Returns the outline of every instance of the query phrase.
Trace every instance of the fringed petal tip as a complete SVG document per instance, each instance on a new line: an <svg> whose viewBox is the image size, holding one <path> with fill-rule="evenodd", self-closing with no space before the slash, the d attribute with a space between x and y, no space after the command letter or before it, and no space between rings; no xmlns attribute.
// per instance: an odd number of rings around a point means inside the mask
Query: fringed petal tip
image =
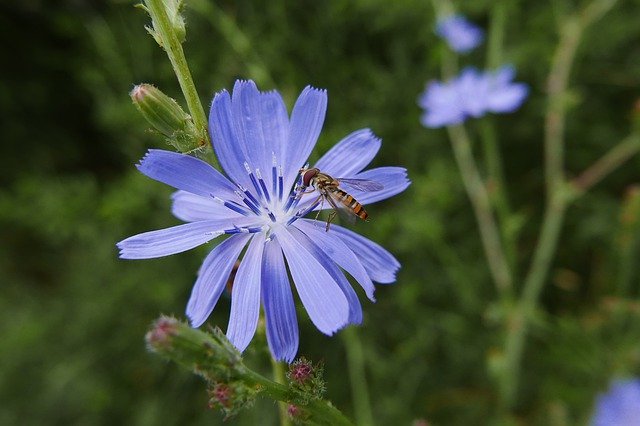
<svg viewBox="0 0 640 426"><path fill-rule="evenodd" d="M227 89L223 89L215 93L211 103L212 108L222 97L228 96L230 97L229 93Z"/></svg>
<svg viewBox="0 0 640 426"><path fill-rule="evenodd" d="M301 94L306 94L308 92L316 92L326 96L327 94L327 89L321 88L317 88L313 86L309 85L307 85L303 90Z"/></svg>

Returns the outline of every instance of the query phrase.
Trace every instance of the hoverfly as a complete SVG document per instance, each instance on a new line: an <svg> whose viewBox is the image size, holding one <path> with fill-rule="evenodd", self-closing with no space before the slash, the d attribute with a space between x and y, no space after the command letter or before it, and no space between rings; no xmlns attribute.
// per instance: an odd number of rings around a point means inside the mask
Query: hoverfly
<svg viewBox="0 0 640 426"><path fill-rule="evenodd" d="M333 210L327 219L326 231L328 231L331 222L339 212L344 212L341 216L350 221L354 221L356 216L366 221L368 217L368 214L362 205L351 195L341 188L342 184L364 192L379 191L385 187L381 184L374 181L363 179L334 178L327 174L322 172L317 168L301 168L300 172L302 179L302 183L300 189L300 194L310 193L314 190L318 191L320 195L312 204L321 203L325 200L329 203ZM309 186L314 189L308 190Z"/></svg>

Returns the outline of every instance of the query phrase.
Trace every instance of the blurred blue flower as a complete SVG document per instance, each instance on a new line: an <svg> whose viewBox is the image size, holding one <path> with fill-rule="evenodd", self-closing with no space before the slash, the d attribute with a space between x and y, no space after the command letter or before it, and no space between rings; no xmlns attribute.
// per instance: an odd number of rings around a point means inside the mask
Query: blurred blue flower
<svg viewBox="0 0 640 426"><path fill-rule="evenodd" d="M465 53L472 50L481 44L484 38L484 31L469 21L463 15L451 15L438 21L436 28L436 34L445 40L453 51L460 53Z"/></svg>
<svg viewBox="0 0 640 426"><path fill-rule="evenodd" d="M597 399L594 414L591 420L591 426L640 426L640 379L635 379L619 380L614 382L607 393L599 395Z"/></svg>
<svg viewBox="0 0 640 426"><path fill-rule="evenodd" d="M489 112L496 113L505 113L512 112L521 106L528 94L528 86L523 83L512 83L515 76L515 70L512 66L506 65L496 70L482 72L470 67L463 70L460 75L447 82L432 81L427 84L425 90L418 98L418 105L425 110L420 121L425 127L434 128L461 123L468 117L480 117Z"/></svg>
<svg viewBox="0 0 640 426"><path fill-rule="evenodd" d="M140 259L160 257L185 251L224 235L229 237L213 248L202 264L187 307L187 314L193 327L201 326L213 310L243 249L247 247L237 271L231 293L231 308L227 337L241 352L249 345L257 327L261 300L265 316L268 343L274 358L291 362L297 351L299 338L295 307L287 270L293 279L298 294L312 321L321 332L330 335L348 324L362 322L362 310L356 294L340 268L352 275L362 287L369 299L374 300L374 283L392 283L400 266L396 259L379 245L335 224L326 233L324 223L302 217L317 207L316 196L297 197L300 172L315 145L323 124L327 102L327 91L306 87L298 98L290 117L280 94L276 92L259 92L253 81L236 81L232 96L225 90L215 95L211 108L209 127L215 151L227 177L203 161L187 155L161 150L150 150L137 167L144 175L179 189L173 195L173 215L188 223L165 229L143 233L118 242L121 259ZM382 143L368 128L350 134L330 150L317 162L316 167L331 176L372 180L383 185L383 189L374 192L350 191L353 196L364 204L382 200L401 192L409 185L405 168L383 167L362 171L375 156Z"/></svg>

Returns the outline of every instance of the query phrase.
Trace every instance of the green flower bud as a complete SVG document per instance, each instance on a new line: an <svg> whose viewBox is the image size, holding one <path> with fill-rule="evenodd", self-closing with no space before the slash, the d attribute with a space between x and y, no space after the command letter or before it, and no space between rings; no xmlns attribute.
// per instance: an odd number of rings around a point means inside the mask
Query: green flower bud
<svg viewBox="0 0 640 426"><path fill-rule="evenodd" d="M130 94L132 100L134 104L153 128L166 137L167 142L172 145L181 152L189 152L203 147L206 142L206 138L197 131L191 118L180 106L175 100L166 95L160 90L154 86L149 84L141 84L134 87Z"/></svg>
<svg viewBox="0 0 640 426"><path fill-rule="evenodd" d="M175 100L165 95L162 91L150 84L141 84L135 86L130 95L134 104L151 125L157 130L165 136L170 137L178 130L185 130L189 125L191 118L178 104Z"/></svg>

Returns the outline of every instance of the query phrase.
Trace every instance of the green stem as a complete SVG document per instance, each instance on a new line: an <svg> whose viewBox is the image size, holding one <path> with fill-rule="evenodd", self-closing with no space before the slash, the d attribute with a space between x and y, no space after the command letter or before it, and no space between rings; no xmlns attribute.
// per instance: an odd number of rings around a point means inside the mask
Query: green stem
<svg viewBox="0 0 640 426"><path fill-rule="evenodd" d="M243 363L241 355L220 329L215 329L208 333L191 327L187 324L170 317L163 316L156 321L146 336L147 345L150 350L185 367L205 379L209 384L222 382L231 386L243 386L258 395L286 403L298 404L310 423L328 425L352 425L350 421L328 401L319 399L303 390L273 381L250 369Z"/></svg>
<svg viewBox="0 0 640 426"><path fill-rule="evenodd" d="M551 263L557 247L566 209L571 200L571 192L564 179L564 133L567 105L565 101L570 72L580 40L586 28L605 13L614 5L616 0L595 0L579 13L567 19L560 29L560 40L554 56L547 84L549 100L545 120L545 170L547 201L539 239L534 254L533 260L524 282L522 295L515 309L509 317L506 331L504 364L499 381L499 387L502 410L510 410L514 405L518 388L522 357L530 320L535 311L549 271Z"/></svg>
<svg viewBox="0 0 640 426"><path fill-rule="evenodd" d="M479 227L482 244L492 277L500 293L505 301L510 298L509 294L512 289L512 279L510 270L503 250L497 225L491 209L489 196L473 157L469 140L464 127L460 125L448 127L449 134L456 161L460 170L464 186L472 205Z"/></svg>
<svg viewBox="0 0 640 426"><path fill-rule="evenodd" d="M358 335L356 327L351 326L345 329L342 334L345 344L347 359L348 371L350 376L352 396L354 407L356 423L363 426L369 426L374 424L366 380L364 360L364 354L361 341Z"/></svg>
<svg viewBox="0 0 640 426"><path fill-rule="evenodd" d="M512 276L517 276L516 270L517 266L517 235L511 227L512 217L512 212L509 200L506 191L505 179L502 164L502 158L498 146L498 141L493 121L489 118L485 118L480 122L481 129L482 143L487 170L488 177L487 185L492 204L495 208L501 235L505 250L505 255L507 258L512 272Z"/></svg>
<svg viewBox="0 0 640 426"><path fill-rule="evenodd" d="M502 54L504 35L504 31L506 20L506 10L507 2L504 0L497 0L493 2L493 7L491 13L491 21L489 27L489 32L487 40L487 61L486 65L488 69L494 69L501 65L502 61Z"/></svg>
<svg viewBox="0 0 640 426"><path fill-rule="evenodd" d="M582 195L609 174L640 151L640 135L636 134L631 134L584 171L577 177L571 181L575 198Z"/></svg>
<svg viewBox="0 0 640 426"><path fill-rule="evenodd" d="M507 411L513 406L519 383L520 366L530 319L533 315L548 272L550 263L554 255L562 226L567 205L567 197L558 192L545 211L541 233L530 270L525 280L523 293L515 309L507 319L507 326L505 348L504 368L499 379L499 386L502 409Z"/></svg>
<svg viewBox="0 0 640 426"><path fill-rule="evenodd" d="M153 28L159 42L165 51L171 63L186 101L190 113L196 127L201 134L203 141L203 145L211 142L208 135L207 128L207 120L187 63L179 36L170 20L165 6L163 0L145 0L145 4L153 22ZM212 155L214 167L220 168L215 155Z"/></svg>
<svg viewBox="0 0 640 426"><path fill-rule="evenodd" d="M513 277L517 276L517 234L510 228L512 213L506 190L502 159L499 148L499 143L493 120L488 117L480 121L481 128L482 144L487 168L488 180L492 203L495 207L502 238ZM487 69L496 69L502 64L504 37L507 14L507 0L495 0L491 12L491 19L487 41L487 60L486 65Z"/></svg>
<svg viewBox="0 0 640 426"><path fill-rule="evenodd" d="M351 426L352 424L344 415L329 402L324 400L312 400L302 408L308 411L311 421L316 424L336 425ZM244 379L247 383L259 386L264 394L272 399L285 402L290 401L291 397L291 393L287 387L281 384L272 381L259 374L247 369Z"/></svg>
<svg viewBox="0 0 640 426"><path fill-rule="evenodd" d="M272 367L273 374L273 378L275 382L283 385L285 384L285 375L283 365L283 363L277 361L270 356ZM291 422L287 410L287 403L280 400L278 403L279 414L280 418L280 426L290 426Z"/></svg>

